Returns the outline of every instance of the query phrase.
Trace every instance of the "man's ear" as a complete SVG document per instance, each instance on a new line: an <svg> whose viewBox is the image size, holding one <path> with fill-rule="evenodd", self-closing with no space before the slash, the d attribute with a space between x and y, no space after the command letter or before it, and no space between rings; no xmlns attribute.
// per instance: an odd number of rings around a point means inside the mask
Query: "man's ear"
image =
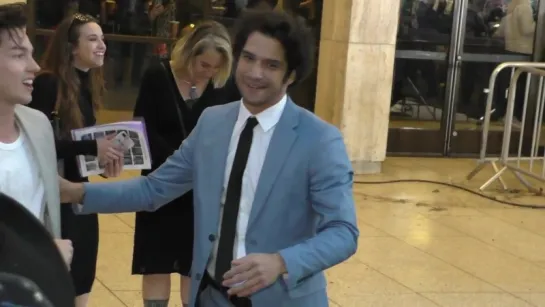
<svg viewBox="0 0 545 307"><path fill-rule="evenodd" d="M296 78L296 73L294 69L290 74L286 82L288 86L289 86L295 82Z"/></svg>

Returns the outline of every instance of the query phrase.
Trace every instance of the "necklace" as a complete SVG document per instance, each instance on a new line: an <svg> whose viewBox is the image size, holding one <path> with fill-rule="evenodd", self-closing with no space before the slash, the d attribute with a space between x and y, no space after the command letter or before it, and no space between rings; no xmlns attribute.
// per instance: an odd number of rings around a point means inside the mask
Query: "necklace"
<svg viewBox="0 0 545 307"><path fill-rule="evenodd" d="M198 94L196 85L192 83L185 80L180 80L187 84L191 86L189 94L191 100L196 100L198 98Z"/></svg>

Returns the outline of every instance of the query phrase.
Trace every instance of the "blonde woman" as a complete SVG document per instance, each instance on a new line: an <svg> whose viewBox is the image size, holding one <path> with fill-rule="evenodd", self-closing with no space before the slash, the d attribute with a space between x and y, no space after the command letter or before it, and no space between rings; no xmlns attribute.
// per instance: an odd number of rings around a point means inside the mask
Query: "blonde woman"
<svg viewBox="0 0 545 307"><path fill-rule="evenodd" d="M221 24L214 22L204 22L196 27L177 42L172 52L172 58L161 60L158 64L150 66L144 74L133 116L144 118L148 134L153 165L151 172L162 164L180 145L194 127L205 108L214 105L228 103L237 92L225 86L230 79L233 62L230 38L228 32ZM181 296L185 307L189 299L189 272L192 261L193 233L193 206L192 191L154 212L138 212L136 216L132 272L136 275L143 275L143 291L144 307L162 307L168 305L170 294L170 274L177 273L181 275Z"/></svg>

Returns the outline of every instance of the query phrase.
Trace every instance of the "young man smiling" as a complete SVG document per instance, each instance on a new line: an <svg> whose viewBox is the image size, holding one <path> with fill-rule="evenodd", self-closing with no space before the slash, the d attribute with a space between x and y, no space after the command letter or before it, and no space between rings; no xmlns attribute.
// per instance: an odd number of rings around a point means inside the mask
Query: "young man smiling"
<svg viewBox="0 0 545 307"><path fill-rule="evenodd" d="M352 189L353 172L340 131L295 104L287 94L288 87L302 81L312 69L315 44L309 31L301 21L281 12L255 11L243 16L233 44L234 55L237 60L235 72L236 83L243 98L239 101L206 109L192 132L177 151L160 167L148 176L114 183L91 184L61 183L63 198L82 205L82 213L100 212L106 213L154 210L194 188L195 229L190 306L209 307L328 307L325 277L323 271L347 259L356 251L359 232L357 226Z"/></svg>
<svg viewBox="0 0 545 307"><path fill-rule="evenodd" d="M51 124L41 112L33 110L25 106L31 101L32 85L35 75L40 68L33 58L33 48L26 33L25 1L17 0L0 0L0 192L16 200L43 222L56 240L57 245L67 264L71 261L72 253L71 241L60 239L60 205L56 156L54 138Z"/></svg>

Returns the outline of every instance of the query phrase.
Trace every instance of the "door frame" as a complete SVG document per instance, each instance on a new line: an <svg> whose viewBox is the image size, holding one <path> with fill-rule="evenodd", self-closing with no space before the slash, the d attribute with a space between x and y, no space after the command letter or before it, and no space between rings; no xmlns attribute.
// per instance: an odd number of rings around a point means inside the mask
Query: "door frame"
<svg viewBox="0 0 545 307"><path fill-rule="evenodd" d="M459 0L454 3L453 13L453 22L448 45L448 50L444 51L398 50L396 46L395 59L418 60L431 60L437 62L447 62L447 74L442 113L439 129L413 128L389 128L388 134L387 153L390 156L444 156L447 138L445 119L453 115L447 113L451 110L448 106L454 89L451 85L454 84L456 73L453 68L452 57L452 47L456 44L458 37L456 33L460 7ZM400 6L400 15L403 8Z"/></svg>

